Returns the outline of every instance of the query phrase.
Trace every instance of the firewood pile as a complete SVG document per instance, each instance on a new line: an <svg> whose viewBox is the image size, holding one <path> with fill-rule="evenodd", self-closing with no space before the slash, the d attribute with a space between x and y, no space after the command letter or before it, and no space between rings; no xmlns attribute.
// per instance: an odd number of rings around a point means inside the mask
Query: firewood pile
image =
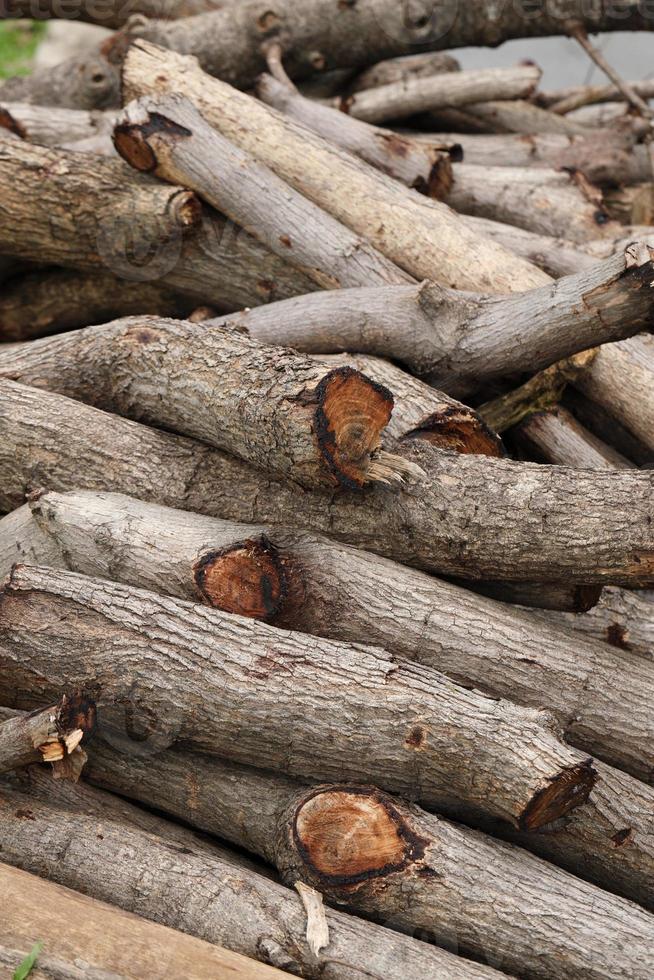
<svg viewBox="0 0 654 980"><path fill-rule="evenodd" d="M50 980L262 978L285 974L328 980L501 980L651 980L654 974L654 354L654 83L624 80L606 60L592 33L654 27L642 5L563 4L566 13L508 5L405 4L383 0L227 0L223 3L141 0L80 14L116 31L85 56L0 84L0 918L0 973L9 977L35 941L42 943L31 977ZM570 36L607 77L606 84L547 90L536 64L462 71L455 48L552 33ZM3 16L29 16L29 3L9 0ZM40 16L62 16L45 1Z"/></svg>

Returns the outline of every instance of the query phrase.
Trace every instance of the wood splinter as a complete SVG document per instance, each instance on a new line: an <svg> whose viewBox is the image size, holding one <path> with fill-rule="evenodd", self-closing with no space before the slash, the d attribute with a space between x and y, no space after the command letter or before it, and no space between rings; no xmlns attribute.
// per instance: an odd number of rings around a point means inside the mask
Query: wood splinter
<svg viewBox="0 0 654 980"><path fill-rule="evenodd" d="M39 761L52 763L54 778L69 778L76 782L86 761L86 754L81 745L82 741L92 735L96 726L96 706L94 701L82 693L77 692L71 695L63 695L59 703L50 708L11 718L0 724L0 773L26 766Z"/></svg>

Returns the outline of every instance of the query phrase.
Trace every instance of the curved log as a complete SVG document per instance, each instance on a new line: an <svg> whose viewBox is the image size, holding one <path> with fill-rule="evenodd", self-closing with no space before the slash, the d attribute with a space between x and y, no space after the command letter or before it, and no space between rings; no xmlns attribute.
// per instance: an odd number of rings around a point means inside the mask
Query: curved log
<svg viewBox="0 0 654 980"><path fill-rule="evenodd" d="M652 472L601 473L441 452L421 440L409 440L399 451L408 462L418 464L427 476L420 482L391 492L307 493L290 484L275 481L238 460L190 440L141 426L44 391L2 380L0 394L0 510L20 506L27 490L45 486L54 490L87 489L121 491L143 499L247 523L285 524L291 514L297 527L320 532L424 570L473 579L544 581L650 587L654 584L654 522L652 518ZM541 533L546 514L548 534Z"/></svg>
<svg viewBox="0 0 654 980"><path fill-rule="evenodd" d="M223 610L273 622L276 626L351 643L369 642L438 670L471 687L533 707L547 705L571 743L646 779L654 766L653 729L650 706L654 696L654 670L634 656L618 655L599 642L586 642L550 625L546 615L531 621L520 611L394 563L320 537L263 525L236 524L160 507L116 494L45 493L0 521L0 576L6 575L17 561L64 568L207 604ZM616 698L616 678L620 676L620 698Z"/></svg>
<svg viewBox="0 0 654 980"><path fill-rule="evenodd" d="M20 768L36 762L51 762L56 778L71 778L76 781L86 760L86 754L80 746L84 739L92 736L96 725L96 706L94 701L78 693L62 697L57 704L47 709L8 719L0 723L0 772Z"/></svg>
<svg viewBox="0 0 654 980"><path fill-rule="evenodd" d="M440 202L418 195L344 151L249 96L202 72L194 60L138 39L130 46L123 65L123 92L126 99L177 92L192 100L210 125L244 151L252 154L291 186L352 229L415 278L439 281L454 287L485 289L490 292L514 292L544 283L544 273L470 231L452 211ZM247 117L248 127L241 123Z"/></svg>
<svg viewBox="0 0 654 980"><path fill-rule="evenodd" d="M0 653L0 695L19 708L28 707L36 683L41 691L70 682L71 675L97 693L98 706L119 702L170 741L182 742L235 761L257 764L308 779L359 778L373 781L452 813L485 813L527 829L537 829L584 802L595 780L590 761L558 741L554 722L547 713L489 699L455 684L438 671L394 658L380 648L347 645L293 633L172 598L63 571L16 566L1 592Z"/></svg>
<svg viewBox="0 0 654 980"><path fill-rule="evenodd" d="M411 278L367 242L280 179L275 173L226 139L208 125L193 104L182 96L173 94L160 98L147 97L129 105L118 118L114 131L114 144L121 156L138 171L150 172L171 183L187 187L243 228L273 253L297 268L323 289L409 282Z"/></svg>

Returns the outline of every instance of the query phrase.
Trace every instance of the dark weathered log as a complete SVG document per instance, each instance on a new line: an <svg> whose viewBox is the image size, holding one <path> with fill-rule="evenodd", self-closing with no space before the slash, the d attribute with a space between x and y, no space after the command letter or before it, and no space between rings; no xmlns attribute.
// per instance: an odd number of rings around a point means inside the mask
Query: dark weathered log
<svg viewBox="0 0 654 980"><path fill-rule="evenodd" d="M173 976L193 976L193 980L211 980L228 975L236 980L279 980L286 974L266 965L177 931L126 913L81 893L43 880L39 868L34 876L3 863L0 867L0 887L3 897L3 915L0 927L0 963L10 977L33 946L36 935L45 946L29 976L31 980L129 980L135 976L147 977L151 980L165 980ZM477 976L495 976L489 970Z"/></svg>
<svg viewBox="0 0 654 980"><path fill-rule="evenodd" d="M571 466L581 469L630 469L635 465L611 447L605 444L585 428L564 408L558 406L532 414L511 431L511 440L529 456L548 463Z"/></svg>
<svg viewBox="0 0 654 980"><path fill-rule="evenodd" d="M147 97L129 105L119 117L114 132L114 143L121 156L138 171L151 172L169 182L187 187L247 231L278 257L296 267L324 289L409 282L411 278L363 239L287 184L271 170L243 151L209 126L192 103L182 96L173 94L159 98Z"/></svg>
<svg viewBox="0 0 654 980"><path fill-rule="evenodd" d="M96 724L96 707L94 701L78 693L70 695L64 695L56 705L44 710L38 710L29 715L16 717L0 723L0 773L42 761L52 763L55 778L78 778L86 758L84 750L80 747L84 738L92 735Z"/></svg>
<svg viewBox="0 0 654 980"><path fill-rule="evenodd" d="M390 130L376 127L307 98L268 74L263 74L258 81L256 91L260 99L321 135L327 140L340 146L393 177L429 196L441 199L451 184L450 154L455 159L460 153L457 143L445 144L435 138L431 144Z"/></svg>
<svg viewBox="0 0 654 980"><path fill-rule="evenodd" d="M267 471L287 476L301 485L362 487L369 482L400 482L413 471L402 459L380 449L381 435L392 415L393 393L348 366L327 367L320 359L303 356L285 348L265 347L235 331L208 329L202 324L148 317L133 317L20 345L11 345L0 353L0 373L42 387L47 387L117 413L189 435L230 452ZM21 370L21 353L26 357Z"/></svg>
<svg viewBox="0 0 654 980"><path fill-rule="evenodd" d="M195 304L192 298L183 296L154 282L135 282L119 278L99 269L92 272L77 272L73 270L50 269L15 277L4 285L0 297L0 340L13 341L28 340L54 333L78 328L128 315L145 314L167 317L183 317L191 312Z"/></svg>
<svg viewBox="0 0 654 980"><path fill-rule="evenodd" d="M0 107L0 127L10 128L28 141L48 146L57 146L105 134L112 131L116 113L71 109L17 102L1 102Z"/></svg>
<svg viewBox="0 0 654 980"><path fill-rule="evenodd" d="M506 603L517 604L533 608L579 612L584 612L597 604L603 591L601 585L568 585L561 583L524 582L466 582L466 587L478 593ZM534 637L534 643L538 642Z"/></svg>
<svg viewBox="0 0 654 980"><path fill-rule="evenodd" d="M494 134L501 133L520 133L526 135L558 133L567 135L588 134L588 127L581 122L563 117L527 101L519 100L510 101L492 101L469 104L458 109L443 109L425 115L421 121L425 128L432 130L438 129L474 133Z"/></svg>
<svg viewBox="0 0 654 980"><path fill-rule="evenodd" d="M650 588L654 583L654 529L651 472L601 473L439 452L422 440L408 440L400 452L409 462L418 464L427 475L421 483L392 492L306 493L295 486L273 480L236 459L190 440L132 423L47 392L4 381L0 385L0 511L21 505L26 491L33 488L116 490L147 500L242 522L284 524L291 516L297 527L317 531L422 569L465 578L633 585ZM546 514L548 535L541 532Z"/></svg>
<svg viewBox="0 0 654 980"><path fill-rule="evenodd" d="M401 82L410 78L425 77L446 72L452 72L460 70L460 65L456 58L445 52L435 52L427 51L416 54L412 54L384 60L358 73L347 87L348 92L353 93L397 82Z"/></svg>
<svg viewBox="0 0 654 980"><path fill-rule="evenodd" d="M574 383L587 397L603 406L642 441L645 445L654 451L654 338L651 334L643 333L628 340L602 346L591 362Z"/></svg>
<svg viewBox="0 0 654 980"><path fill-rule="evenodd" d="M401 976L411 980L461 978L465 980L491 980L502 976L490 968L459 959L441 949L334 910L325 908L330 944L316 956L306 940L307 916L299 896L285 887L218 857L164 843L161 839L127 825L70 811L4 787L0 788L0 837L4 861L149 919L305 977L355 980L370 974L388 980ZM113 948L123 949L131 968L130 932L122 933L120 916L114 932L108 924L107 938ZM192 946L181 945L190 959L167 976L194 976ZM161 964L162 948L153 942L157 964ZM238 960L232 956L228 975L233 976ZM81 913L78 928L83 930L86 919ZM246 976L258 977L256 964ZM164 973L146 972L142 975L164 977ZM216 977L227 973L209 972L207 976Z"/></svg>
<svg viewBox="0 0 654 980"><path fill-rule="evenodd" d="M131 282L155 282L224 308L238 308L313 290L312 281L275 256L240 229L207 208L203 209L194 194L137 174L120 161L100 160L81 153L74 154L17 141L0 142L0 180L4 189L0 225L0 252L45 264L70 266L82 269L108 271Z"/></svg>
<svg viewBox="0 0 654 980"><path fill-rule="evenodd" d="M118 69L104 54L102 48L98 48L87 54L68 59L54 66L36 70L25 76L18 76L0 81L0 102L22 102L47 106L88 110L116 107L120 105L120 81Z"/></svg>
<svg viewBox="0 0 654 980"><path fill-rule="evenodd" d="M0 696L19 708L28 708L36 690L48 691L74 677L97 693L98 706L119 701L164 735L236 762L253 763L309 779L362 778L451 812L473 817L480 812L534 830L583 803L595 780L591 762L560 742L552 717L543 712L489 699L458 686L436 670L394 658L383 650L307 637L154 593L62 571L17 566L3 588L0 630Z"/></svg>
<svg viewBox="0 0 654 980"><path fill-rule="evenodd" d="M274 170L283 180L363 237L415 278L439 281L454 287L484 289L490 292L514 292L544 283L544 273L470 231L460 218L440 202L412 193L409 189L251 97L202 72L194 60L138 40L129 49L123 67L123 93L126 99L177 92L189 97L210 124L232 142ZM247 117L247 128L241 121Z"/></svg>
<svg viewBox="0 0 654 980"><path fill-rule="evenodd" d="M537 86L542 73L535 64L514 67L461 71L418 77L414 76L354 93L333 101L332 105L354 117L372 123L402 119L442 107L451 108L478 102L482 99L495 100L509 100L529 97Z"/></svg>
<svg viewBox="0 0 654 980"><path fill-rule="evenodd" d="M361 351L399 362L430 383L459 394L485 381L520 371L535 370L589 346L629 333L634 333L651 323L654 294L649 287L654 279L653 250L646 246L632 244L620 255L593 265L588 271L561 279L555 284L512 297L483 297L460 293L430 284L314 294L214 320L215 325L233 323L261 342L286 345L311 353L345 350Z"/></svg>
<svg viewBox="0 0 654 980"><path fill-rule="evenodd" d="M649 659L654 661L654 611L651 600L636 592L622 589L608 588L603 590L602 596L598 604L591 610L583 615L575 615L567 613L547 614L547 621L574 630L582 635L607 642L615 647Z"/></svg>
<svg viewBox="0 0 654 980"><path fill-rule="evenodd" d="M519 610L478 597L456 586L326 539L266 526L228 523L115 495L45 493L0 521L0 575L4 577L18 560L109 578L272 622L279 626L352 643L370 642L434 668L487 693L536 707L546 705L556 716L568 741L643 776L654 764L650 745L654 732L650 708L654 693L654 671L634 657L618 657L602 644L584 642L557 629L530 623ZM619 674L621 697L616 699L616 678ZM519 591L513 601L525 600Z"/></svg>

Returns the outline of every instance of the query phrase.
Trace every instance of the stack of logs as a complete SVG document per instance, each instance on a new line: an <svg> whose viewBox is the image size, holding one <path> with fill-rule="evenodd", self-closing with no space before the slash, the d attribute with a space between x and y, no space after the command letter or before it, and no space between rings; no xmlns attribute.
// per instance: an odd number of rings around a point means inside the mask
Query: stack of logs
<svg viewBox="0 0 654 980"><path fill-rule="evenodd" d="M467 72L445 48L565 32L601 61L585 31L653 27L636 2L613 8L568 2L566 18L514 5L415 4L410 13L394 0L226 0L222 2L103 4L100 22L118 30L86 56L0 84L0 697L0 964L11 971L37 939L44 944L34 975L51 980L300 976L328 980L502 980L652 980L654 963L654 591L654 213L652 83L625 83L605 65L613 84L542 92L535 64ZM8 0L3 16L29 16L29 3Z"/></svg>

